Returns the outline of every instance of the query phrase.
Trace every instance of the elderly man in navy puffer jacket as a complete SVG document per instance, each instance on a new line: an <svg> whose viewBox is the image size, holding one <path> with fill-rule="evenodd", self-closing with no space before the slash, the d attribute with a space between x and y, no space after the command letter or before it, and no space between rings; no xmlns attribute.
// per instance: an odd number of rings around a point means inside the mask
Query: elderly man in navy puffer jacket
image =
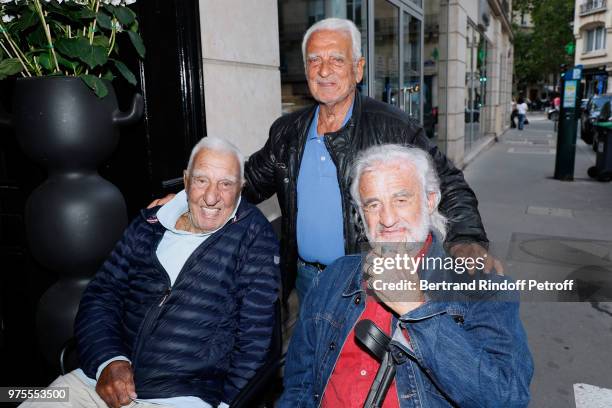
<svg viewBox="0 0 612 408"><path fill-rule="evenodd" d="M184 176L186 189L165 205L143 211L131 224L107 260L84 292L75 324L81 368L57 379L51 386L70 386L71 406L123 406L138 402L143 405L193 407L208 407L230 402L265 361L274 325L274 304L279 292L278 242L270 224L258 209L239 197L243 182L243 157L235 146L222 139L206 137L195 146Z"/></svg>

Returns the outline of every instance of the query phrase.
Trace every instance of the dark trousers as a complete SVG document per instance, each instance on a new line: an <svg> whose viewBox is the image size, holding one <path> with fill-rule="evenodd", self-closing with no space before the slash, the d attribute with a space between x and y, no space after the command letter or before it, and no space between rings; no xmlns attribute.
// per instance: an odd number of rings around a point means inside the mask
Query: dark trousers
<svg viewBox="0 0 612 408"><path fill-rule="evenodd" d="M516 109L511 112L510 120L511 122L511 128L516 128L515 118L518 116L518 112Z"/></svg>

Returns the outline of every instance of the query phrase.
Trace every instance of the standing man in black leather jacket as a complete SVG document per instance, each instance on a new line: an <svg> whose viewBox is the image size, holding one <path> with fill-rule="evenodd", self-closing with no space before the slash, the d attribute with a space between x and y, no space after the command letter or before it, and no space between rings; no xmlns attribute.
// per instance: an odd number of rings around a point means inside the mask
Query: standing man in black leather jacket
<svg viewBox="0 0 612 408"><path fill-rule="evenodd" d="M391 105L360 95L355 86L362 80L365 62L360 49L361 34L350 20L330 18L314 24L305 34L302 46L306 75L310 91L319 104L278 118L271 127L268 141L262 149L250 156L245 169L247 183L243 194L253 203L259 203L276 193L282 212L282 233L281 254L286 296L292 288L297 265L297 283L298 295L303 298L311 280L334 259L357 250L357 244L366 240L349 193L351 164L357 153L373 145L391 143L416 146L427 151L433 158L441 181L442 199L440 209L449 221L449 231L446 243L453 256L486 256L487 239L477 207L478 203L473 192L464 179L463 175L426 136L422 127L409 118L407 114ZM332 184L337 184L337 189L325 187L330 174L334 175ZM494 263L501 270L499 263L489 256L486 269L490 270ZM313 176L305 170L305 166L319 167ZM336 210L340 215L339 221L326 215ZM344 237L338 246L333 238ZM333 209L333 203L340 203L340 208ZM309 149L312 141L318 149Z"/></svg>
<svg viewBox="0 0 612 408"><path fill-rule="evenodd" d="M350 20L331 18L314 23L304 35L302 50L309 89L318 104L284 116L276 120L271 127L268 140L262 149L250 156L245 166L246 184L242 194L252 203L259 203L276 193L282 214L281 267L283 274L283 290L285 301L294 285L301 300L318 274L334 260L346 254L357 251L358 243L367 241L349 193L351 164L357 153L373 145L388 143L416 146L425 150L432 156L441 182L442 199L439 209L448 219L447 248L452 255L477 258L483 256L488 260L484 270L502 271L501 263L486 255L488 242L477 207L478 203L473 192L464 179L463 175L426 136L423 128L404 112L392 106L362 95L356 90L356 85L362 80L365 61L361 54L361 33ZM164 203L157 199L151 205Z"/></svg>

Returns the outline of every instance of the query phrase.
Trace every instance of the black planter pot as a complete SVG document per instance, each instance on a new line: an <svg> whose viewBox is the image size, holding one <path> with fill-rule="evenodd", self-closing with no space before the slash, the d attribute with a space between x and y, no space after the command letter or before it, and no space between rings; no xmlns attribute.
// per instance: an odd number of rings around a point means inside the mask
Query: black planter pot
<svg viewBox="0 0 612 408"><path fill-rule="evenodd" d="M40 299L37 318L38 331L44 355L54 365L61 347L72 335L73 324L81 294L87 283L102 263L120 237L127 224L126 206L122 195L114 185L99 176L96 169L116 148L119 136L118 126L135 122L140 118L143 108L142 96L137 94L134 98L130 112L124 114L118 110L117 101L111 85L107 82L109 94L100 100L79 78L67 77L18 78L15 88L12 117L0 115L0 125L12 125L22 148L29 157L48 171L48 177L28 198L25 214L26 232L31 254L43 266L58 272L60 278Z"/></svg>

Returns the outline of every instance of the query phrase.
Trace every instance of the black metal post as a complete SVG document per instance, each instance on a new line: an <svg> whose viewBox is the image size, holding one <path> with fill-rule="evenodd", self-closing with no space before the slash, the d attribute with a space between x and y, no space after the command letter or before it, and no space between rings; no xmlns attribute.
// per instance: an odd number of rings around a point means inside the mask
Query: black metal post
<svg viewBox="0 0 612 408"><path fill-rule="evenodd" d="M559 115L559 123L557 137L557 143L554 178L563 181L573 181L574 177L574 173L577 131L578 119L580 115L580 99L581 91L580 74L576 77L573 73L574 69L570 69L561 77L561 103Z"/></svg>

